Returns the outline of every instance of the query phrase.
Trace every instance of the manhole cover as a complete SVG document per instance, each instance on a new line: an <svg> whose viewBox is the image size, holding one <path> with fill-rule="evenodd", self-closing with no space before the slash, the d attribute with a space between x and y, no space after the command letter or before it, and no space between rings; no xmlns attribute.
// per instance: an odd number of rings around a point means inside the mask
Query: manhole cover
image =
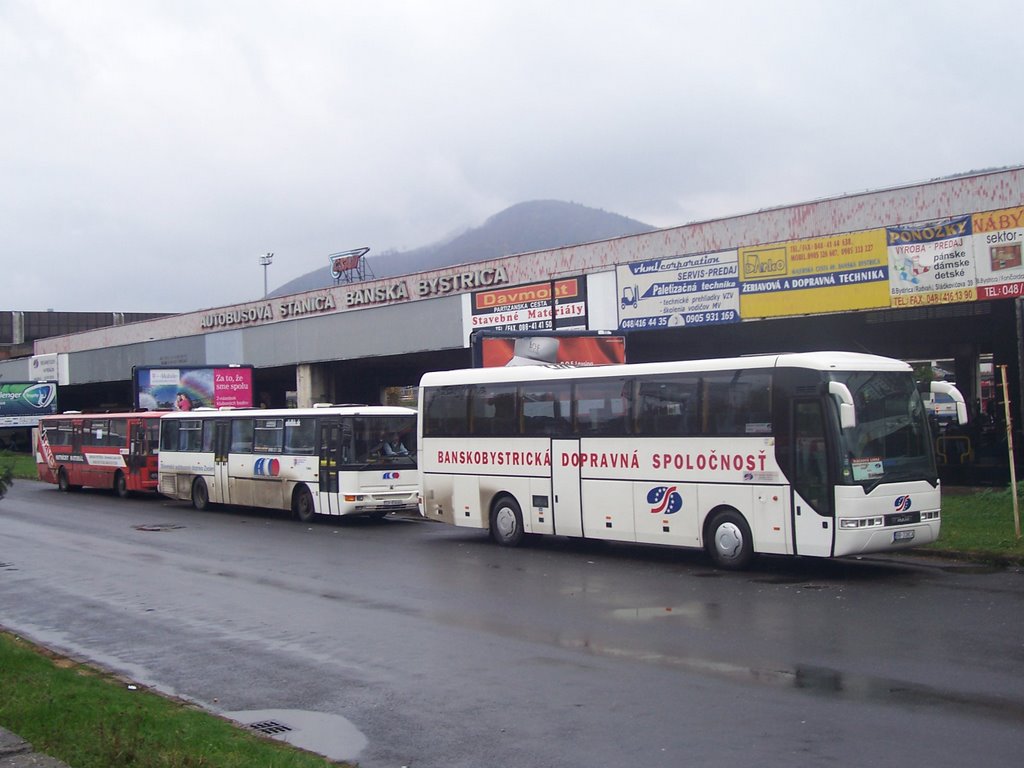
<svg viewBox="0 0 1024 768"><path fill-rule="evenodd" d="M141 525L132 526L135 530L147 532L157 532L175 530L183 528L184 526L173 524L141 524Z"/></svg>
<svg viewBox="0 0 1024 768"><path fill-rule="evenodd" d="M267 735L275 735L291 731L292 728L276 720L266 720L248 724L247 727L251 729Z"/></svg>

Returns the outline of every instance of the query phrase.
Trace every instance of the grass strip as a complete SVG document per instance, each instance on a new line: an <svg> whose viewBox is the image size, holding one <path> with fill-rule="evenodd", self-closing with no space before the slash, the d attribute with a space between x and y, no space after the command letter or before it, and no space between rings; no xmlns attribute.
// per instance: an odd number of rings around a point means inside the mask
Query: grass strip
<svg viewBox="0 0 1024 768"><path fill-rule="evenodd" d="M926 549L963 553L982 560L996 559L1024 563L1024 539L1017 539L1014 525L1012 489L1007 487L956 492L944 491L942 501L942 518L940 538ZM1018 501L1024 506L1024 482L1018 485Z"/></svg>
<svg viewBox="0 0 1024 768"><path fill-rule="evenodd" d="M38 475L34 454L18 453L4 450L0 452L0 473L6 469L10 469L13 477L17 479L29 479L34 480L38 479Z"/></svg>
<svg viewBox="0 0 1024 768"><path fill-rule="evenodd" d="M133 690L125 681L86 665L48 655L13 634L0 633L0 725L29 741L35 749L79 768L249 768L254 765L269 768L321 768L340 764L248 731L228 721L186 703L170 699L139 687Z"/></svg>

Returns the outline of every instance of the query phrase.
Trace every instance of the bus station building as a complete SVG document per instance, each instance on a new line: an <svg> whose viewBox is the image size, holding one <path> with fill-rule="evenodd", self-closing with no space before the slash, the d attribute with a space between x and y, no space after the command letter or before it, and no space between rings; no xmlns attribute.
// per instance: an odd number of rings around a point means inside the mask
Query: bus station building
<svg viewBox="0 0 1024 768"><path fill-rule="evenodd" d="M992 386L991 372L1006 370L1013 421L1021 420L1022 300L1024 296L1024 167L1014 167L785 206L609 240L502 257L404 276L345 282L308 292L35 339L31 356L0 361L0 382L34 380L41 370L58 380L61 410L132 407L134 369L251 365L254 404L276 407L327 402L408 402L423 372L471 366L471 335L477 331L532 332L553 329L622 334L630 363L823 349L867 352L913 361L941 361L979 417L974 426L993 425L1002 406L1002 388Z"/></svg>

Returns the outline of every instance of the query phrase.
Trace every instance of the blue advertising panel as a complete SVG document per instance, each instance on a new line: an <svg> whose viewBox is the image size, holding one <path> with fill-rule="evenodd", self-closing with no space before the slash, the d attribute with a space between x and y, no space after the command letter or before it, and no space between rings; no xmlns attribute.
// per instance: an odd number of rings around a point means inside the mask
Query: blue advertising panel
<svg viewBox="0 0 1024 768"><path fill-rule="evenodd" d="M662 328L740 322L737 250L690 256L682 256L631 263L617 268L617 278L619 302L619 328L623 330L644 330Z"/></svg>

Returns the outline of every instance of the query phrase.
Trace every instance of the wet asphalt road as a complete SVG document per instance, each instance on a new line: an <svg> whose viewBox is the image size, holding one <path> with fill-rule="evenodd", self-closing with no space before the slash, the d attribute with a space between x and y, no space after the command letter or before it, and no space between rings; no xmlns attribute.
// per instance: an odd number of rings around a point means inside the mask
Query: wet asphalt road
<svg viewBox="0 0 1024 768"><path fill-rule="evenodd" d="M793 765L1018 765L1024 730L1024 574L1018 569L995 571L914 558L876 558L835 562L762 559L751 572L715 572L701 554L640 547L586 545L554 537L514 551L495 547L482 535L415 519L301 525L280 515L238 509L198 513L181 503L154 498L122 501L98 490L62 495L51 486L20 480L0 504L0 625L221 713L260 711L338 723L334 737L321 733L325 752L366 766L565 766Z"/></svg>

